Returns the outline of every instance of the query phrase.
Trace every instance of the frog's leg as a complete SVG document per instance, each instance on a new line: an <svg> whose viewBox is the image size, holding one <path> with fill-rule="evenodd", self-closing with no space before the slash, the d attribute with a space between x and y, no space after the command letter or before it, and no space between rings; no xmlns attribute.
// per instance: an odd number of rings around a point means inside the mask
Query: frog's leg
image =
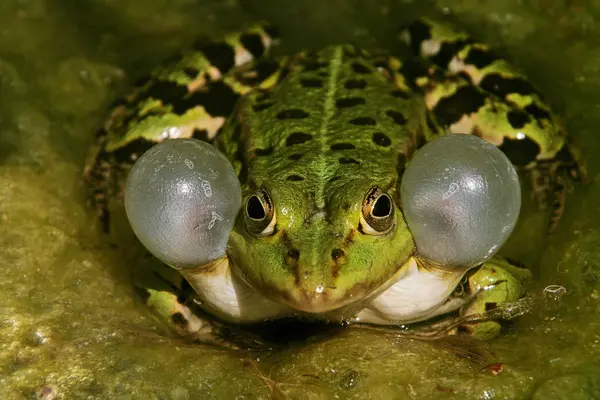
<svg viewBox="0 0 600 400"><path fill-rule="evenodd" d="M397 67L409 80L406 84L418 88L424 92L425 102L435 121L445 132L475 134L498 146L518 168L530 172L536 197L542 208L552 202L551 230L562 212L564 176L570 175L576 178L585 178L585 171L578 152L567 142L564 129L539 94L521 72L493 52L488 45L476 41L466 34L430 20L418 20L407 27L401 35L415 55L423 62L416 60Z"/></svg>
<svg viewBox="0 0 600 400"><path fill-rule="evenodd" d="M153 71L150 76L141 81L129 96L125 96L114 105L105 126L97 132L96 139L84 171L84 180L89 190L89 199L101 220L105 231L109 231L109 200L122 198L124 178L136 159L151 146L166 139L189 137L210 141L217 135L234 106L239 96L258 85L253 81L239 83L231 71L254 62L258 63L255 68L264 80L269 73L275 73L272 63L267 62L265 57L274 42L271 29L264 25L253 25L243 32L230 34L221 40L205 42L184 53L172 63Z"/></svg>
<svg viewBox="0 0 600 400"><path fill-rule="evenodd" d="M134 284L139 295L152 310L161 322L166 322L167 326L179 336L194 341L209 343L231 347L231 343L224 340L221 332L223 328L220 323L210 318L203 318L203 312L194 303L193 290L181 275L175 270L161 263L157 260L151 260L156 265L140 265L134 273Z"/></svg>
<svg viewBox="0 0 600 400"><path fill-rule="evenodd" d="M525 287L531 280L532 276L530 271L500 257L496 257L486 262L480 267L467 273L453 295L473 297L471 301L461 308L459 312L461 316L466 316L483 314L503 304L518 301L525 293ZM473 337L483 340L491 338L499 334L501 327L500 323L494 320L482 321L484 322L465 323L460 325L459 329L469 332Z"/></svg>

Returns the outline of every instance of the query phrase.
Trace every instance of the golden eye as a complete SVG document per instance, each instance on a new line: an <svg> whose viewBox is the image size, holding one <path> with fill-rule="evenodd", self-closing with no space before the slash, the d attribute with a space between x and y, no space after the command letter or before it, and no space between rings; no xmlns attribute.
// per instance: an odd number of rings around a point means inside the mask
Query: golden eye
<svg viewBox="0 0 600 400"><path fill-rule="evenodd" d="M263 236L268 236L273 234L275 230L276 220L273 204L268 192L264 189L261 189L247 198L245 208L245 222L247 230L254 235Z"/></svg>
<svg viewBox="0 0 600 400"><path fill-rule="evenodd" d="M382 235L388 233L394 225L394 204L390 196L378 187L372 187L367 193L363 201L361 216L360 220L363 231L365 233L373 235Z"/></svg>

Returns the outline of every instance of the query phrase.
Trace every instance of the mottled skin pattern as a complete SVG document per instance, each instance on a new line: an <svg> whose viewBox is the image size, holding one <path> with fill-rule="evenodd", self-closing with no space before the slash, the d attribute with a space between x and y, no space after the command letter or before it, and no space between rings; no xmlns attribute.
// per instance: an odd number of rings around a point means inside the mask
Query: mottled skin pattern
<svg viewBox="0 0 600 400"><path fill-rule="evenodd" d="M499 146L520 169L532 175L541 205L549 194L554 195L562 171L581 174L566 144L564 132L546 105L524 77L482 43L435 23L422 19L410 25L401 36L417 57L400 59L347 46L333 46L317 52L273 59L265 57L272 42L270 30L255 26L216 42L205 42L177 62L154 72L134 93L115 107L105 127L100 131L85 174L91 198L106 230L110 229L110 201L121 198L125 177L133 162L153 144L172 137L193 137L213 141L231 159L242 184L244 204L230 238L228 259L253 290L293 310L315 315L339 308L384 290L416 250L402 214L399 191L403 170L415 150L438 135L450 132L475 134ZM486 311L487 305L515 300L522 294L521 285L530 275L499 259L467 273L454 297L477 293L483 286L496 288L461 310L470 313ZM187 332L206 331L199 318L189 311L180 291L187 286L181 276L167 269L159 273L171 283L165 285L144 279L137 282L146 289L153 308ZM499 324L482 323L483 336L498 332ZM419 262L423 275L431 267ZM556 212L551 225L559 219Z"/></svg>

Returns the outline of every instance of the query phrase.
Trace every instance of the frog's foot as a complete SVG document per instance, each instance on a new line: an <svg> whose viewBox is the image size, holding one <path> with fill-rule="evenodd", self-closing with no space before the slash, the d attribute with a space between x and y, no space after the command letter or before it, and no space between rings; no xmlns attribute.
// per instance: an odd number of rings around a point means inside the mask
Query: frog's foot
<svg viewBox="0 0 600 400"><path fill-rule="evenodd" d="M237 348L237 346L227 339L228 331L222 324L203 312L194 302L193 290L181 276L178 272L162 264L157 264L150 267L140 267L134 271L136 290L145 303L149 306L157 319L168 327L171 332L186 340L217 345L228 348Z"/></svg>
<svg viewBox="0 0 600 400"><path fill-rule="evenodd" d="M502 307L503 304L515 302L525 294L525 286L531 279L531 271L515 265L499 257L496 257L485 263L475 271L467 273L455 292L455 296L473 296L472 300L460 309L459 313L464 322L459 325L458 330L469 332L475 338L483 340L494 337L500 333L501 325L499 321L495 320L496 316L493 310ZM481 316L481 318L473 318L477 322L471 322L470 316Z"/></svg>
<svg viewBox="0 0 600 400"><path fill-rule="evenodd" d="M223 326L219 323L208 318L203 318L195 312L176 294L167 290L143 289L138 287L138 291L160 321L165 322L176 335L190 341L212 344L222 347L237 349L237 346L224 338Z"/></svg>

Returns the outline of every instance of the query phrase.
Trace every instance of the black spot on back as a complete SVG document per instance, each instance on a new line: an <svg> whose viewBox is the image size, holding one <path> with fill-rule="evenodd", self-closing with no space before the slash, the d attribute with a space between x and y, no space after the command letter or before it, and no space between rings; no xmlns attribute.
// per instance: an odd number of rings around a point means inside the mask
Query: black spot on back
<svg viewBox="0 0 600 400"><path fill-rule="evenodd" d="M387 112L386 110L386 115L393 119L394 123L398 124L399 125L404 125L407 121L406 117L400 112L395 110L388 110Z"/></svg>
<svg viewBox="0 0 600 400"><path fill-rule="evenodd" d="M520 110L514 109L516 110L512 110L507 114L507 118L512 127L516 129L521 129L524 125L530 121L530 118L528 114Z"/></svg>
<svg viewBox="0 0 600 400"><path fill-rule="evenodd" d="M372 126L376 125L376 121L372 118L368 117L359 117L353 119L348 122L351 124L361 126Z"/></svg>
<svg viewBox="0 0 600 400"><path fill-rule="evenodd" d="M207 86L207 90L193 92L188 96L177 101L172 102L173 110L177 114L181 115L198 105L202 105L211 116L221 116L226 117L230 115L239 97L239 95L231 89L228 85L221 81L216 81L211 83Z"/></svg>
<svg viewBox="0 0 600 400"><path fill-rule="evenodd" d="M506 98L507 94L516 93L523 95L528 95L536 92L535 91L530 82L522 78L517 77L511 78L504 77L498 74L491 74L484 77L480 83L481 88L502 98Z"/></svg>
<svg viewBox="0 0 600 400"><path fill-rule="evenodd" d="M478 68L483 68L489 65L500 58L488 49L478 48L480 47L475 47L470 49L468 54L465 59L465 63L473 65Z"/></svg>
<svg viewBox="0 0 600 400"><path fill-rule="evenodd" d="M419 55L421 43L426 40L431 38L431 34L430 27L422 21L418 20L410 24L407 28L407 30L410 36L410 46L411 50L415 55Z"/></svg>
<svg viewBox="0 0 600 400"><path fill-rule="evenodd" d="M269 58L263 58L257 63L253 66L252 71L255 73L246 73L236 74L236 78L240 83L251 86L257 86L278 71L280 71L281 66L278 62L273 59ZM287 70L283 69L279 78L280 81L283 77Z"/></svg>
<svg viewBox="0 0 600 400"><path fill-rule="evenodd" d="M420 77L428 76L428 65L421 58L413 57L403 61L400 71L408 80L409 85L415 90L420 91L419 87L415 84L415 80Z"/></svg>
<svg viewBox="0 0 600 400"><path fill-rule="evenodd" d="M303 156L304 155L300 153L296 153L289 156L288 157L289 160L296 161L302 158Z"/></svg>
<svg viewBox="0 0 600 400"><path fill-rule="evenodd" d="M327 63L314 60L307 60L302 63L304 72L305 71L317 71L323 68L327 67Z"/></svg>
<svg viewBox="0 0 600 400"><path fill-rule="evenodd" d="M225 72L232 68L235 64L234 51L230 46L224 43L220 42L215 42L211 43L205 43L194 46L199 50L202 51L211 64L218 68L221 72Z"/></svg>
<svg viewBox="0 0 600 400"><path fill-rule="evenodd" d="M438 53L431 57L431 61L442 68L446 69L449 63L454 56L467 45L473 43L473 39L466 39L462 40L459 40L455 42L443 42Z"/></svg>
<svg viewBox="0 0 600 400"><path fill-rule="evenodd" d="M372 137L373 142L379 146L386 147L387 147L391 145L391 140L388 136L381 132L375 132Z"/></svg>
<svg viewBox="0 0 600 400"><path fill-rule="evenodd" d="M322 88L323 86L323 82L321 79L307 78L303 78L305 79L300 79L300 83L302 87L309 88Z"/></svg>
<svg viewBox="0 0 600 400"><path fill-rule="evenodd" d="M534 103L532 103L525 108L525 111L529 113L531 115L538 120L544 119L549 120L552 118L550 114L547 110L541 108L537 105Z"/></svg>
<svg viewBox="0 0 600 400"><path fill-rule="evenodd" d="M301 109L288 109L277 113L276 118L281 120L290 119L303 119L308 117L309 115L307 112Z"/></svg>
<svg viewBox="0 0 600 400"><path fill-rule="evenodd" d="M348 143L343 142L339 143L333 144L329 147L331 147L331 150L335 151L342 150L350 150L355 149L355 145L351 143Z"/></svg>
<svg viewBox="0 0 600 400"><path fill-rule="evenodd" d="M264 54L265 48L259 34L252 33L248 33L241 35L240 40L244 48L245 48L252 54L254 58L259 58Z"/></svg>
<svg viewBox="0 0 600 400"><path fill-rule="evenodd" d="M343 157L339 158L339 163L342 164L360 164L360 162L353 158L347 157Z"/></svg>
<svg viewBox="0 0 600 400"><path fill-rule="evenodd" d="M371 73L371 69L365 65L359 62L353 62L351 65L352 70L357 74L366 74Z"/></svg>
<svg viewBox="0 0 600 400"><path fill-rule="evenodd" d="M140 102L147 98L153 98L162 101L163 104L170 104L181 100L188 94L188 90L186 86L177 84L175 82L158 80L160 81L153 81L147 89L142 92Z"/></svg>
<svg viewBox="0 0 600 400"><path fill-rule="evenodd" d="M197 76L199 72L197 69L189 67L185 67L184 69L183 67L183 72L191 79L195 79Z"/></svg>
<svg viewBox="0 0 600 400"><path fill-rule="evenodd" d="M193 138L207 142L211 142L210 141L208 137L208 131L205 129L200 130L202 129L195 128L192 134L192 136Z"/></svg>
<svg viewBox="0 0 600 400"><path fill-rule="evenodd" d="M520 140L505 138L500 148L514 165L522 167L527 165L536 159L540 149L537 143L527 137Z"/></svg>
<svg viewBox="0 0 600 400"><path fill-rule="evenodd" d="M349 79L344 83L344 87L347 89L363 89L367 86L367 82L365 80L361 79Z"/></svg>
<svg viewBox="0 0 600 400"><path fill-rule="evenodd" d="M405 90L396 89L390 93L393 97L405 99L410 99L411 96L409 92L403 91Z"/></svg>
<svg viewBox="0 0 600 400"><path fill-rule="evenodd" d="M346 108L353 107L358 105L362 105L366 103L365 99L361 97L349 97L351 98L347 98L337 99L335 104L337 108Z"/></svg>
<svg viewBox="0 0 600 400"><path fill-rule="evenodd" d="M304 180L304 177L294 174L287 176L286 180L291 181L300 181Z"/></svg>
<svg viewBox="0 0 600 400"><path fill-rule="evenodd" d="M285 146L291 146L304 143L312 139L312 135L302 132L294 132L287 137Z"/></svg>
<svg viewBox="0 0 600 400"><path fill-rule="evenodd" d="M441 99L432 110L439 124L443 127L447 127L460 120L463 115L473 113L483 106L485 101L485 96L478 90L474 87L469 85L459 89L451 96Z"/></svg>

